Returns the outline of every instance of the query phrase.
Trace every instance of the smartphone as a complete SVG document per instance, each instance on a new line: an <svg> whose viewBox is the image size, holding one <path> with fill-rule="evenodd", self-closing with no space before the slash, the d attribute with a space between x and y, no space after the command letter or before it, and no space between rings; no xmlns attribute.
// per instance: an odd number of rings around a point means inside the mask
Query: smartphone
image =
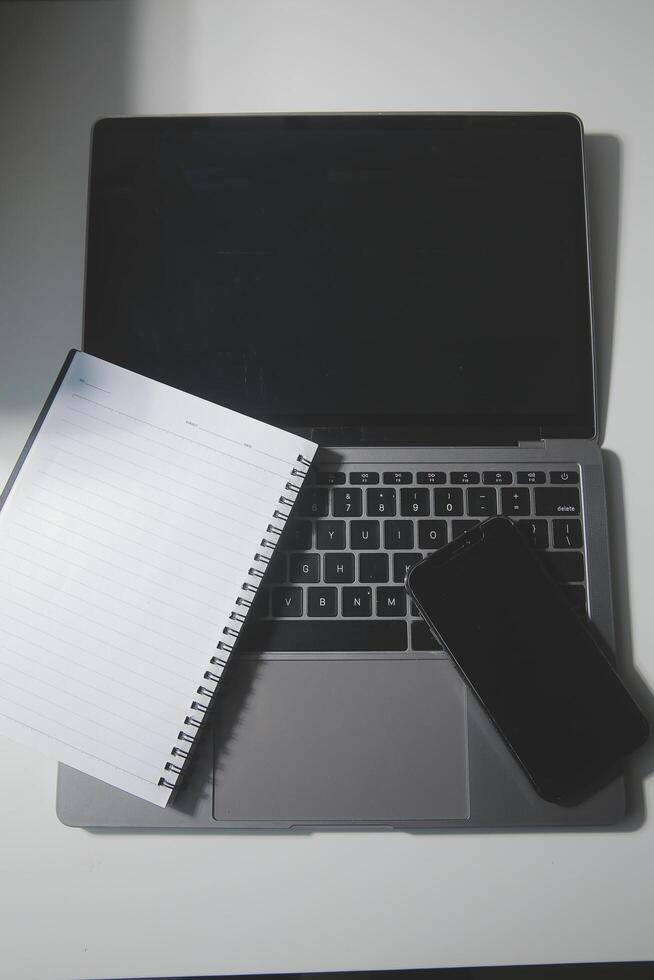
<svg viewBox="0 0 654 980"><path fill-rule="evenodd" d="M536 552L509 518L497 517L484 522L412 567L407 574L406 588L433 633L441 643L542 798L563 805L574 805L592 794L619 770L619 760L643 743L649 735L648 722L621 681L587 621L573 607Z"/></svg>

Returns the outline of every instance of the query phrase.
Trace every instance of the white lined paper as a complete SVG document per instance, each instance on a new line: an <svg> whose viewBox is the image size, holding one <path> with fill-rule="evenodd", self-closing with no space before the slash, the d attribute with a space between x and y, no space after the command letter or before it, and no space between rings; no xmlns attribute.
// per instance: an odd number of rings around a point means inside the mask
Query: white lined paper
<svg viewBox="0 0 654 980"><path fill-rule="evenodd" d="M200 685L212 691L215 685L204 678L219 641L225 627L238 627L229 617L244 582L259 584L248 569L264 565L253 561L276 509L287 515L289 507L278 502L289 482L302 482L290 474L299 456L311 460L317 447L312 443L77 351L0 512L0 732L54 755L58 760L164 807L172 790L158 783L162 776L173 783L176 777L164 769L174 747L190 747L178 737L187 715L201 722L203 714L191 710L191 702L209 703L196 692Z"/></svg>

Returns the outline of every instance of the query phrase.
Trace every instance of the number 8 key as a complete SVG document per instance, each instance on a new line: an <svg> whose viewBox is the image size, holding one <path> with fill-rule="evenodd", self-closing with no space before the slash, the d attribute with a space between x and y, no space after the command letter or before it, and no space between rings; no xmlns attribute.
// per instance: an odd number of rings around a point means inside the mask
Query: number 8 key
<svg viewBox="0 0 654 980"><path fill-rule="evenodd" d="M394 516L396 512L396 502L395 489L391 488L383 489L369 489L366 491L367 505L367 516Z"/></svg>

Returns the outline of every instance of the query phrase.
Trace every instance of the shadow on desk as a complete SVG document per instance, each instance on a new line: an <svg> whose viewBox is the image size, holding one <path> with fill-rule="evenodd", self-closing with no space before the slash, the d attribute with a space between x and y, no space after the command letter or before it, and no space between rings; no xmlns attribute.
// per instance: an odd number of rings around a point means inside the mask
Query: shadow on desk
<svg viewBox="0 0 654 980"><path fill-rule="evenodd" d="M634 665L634 655L638 656L640 651L634 651L631 624L628 551L627 546L624 499L624 486L621 463L617 455L610 451L603 451L605 465L609 534L616 650L622 677L646 716L652 733L654 733L654 697ZM618 829L626 831L637 830L645 821L646 814L643 786L646 779L654 769L654 735L650 735L649 741L628 761L627 774L627 797L628 817Z"/></svg>
<svg viewBox="0 0 654 980"><path fill-rule="evenodd" d="M603 963L517 966L471 967L416 970L378 971L346 971L334 973L320 972L274 974L276 980L321 980L332 977L342 980L499 980L579 980L648 980L654 975L654 963L649 961L628 963ZM265 980L270 974L251 974L235 976L227 975L206 976L202 980ZM150 980L195 980L190 977L170 977L166 978L150 978Z"/></svg>

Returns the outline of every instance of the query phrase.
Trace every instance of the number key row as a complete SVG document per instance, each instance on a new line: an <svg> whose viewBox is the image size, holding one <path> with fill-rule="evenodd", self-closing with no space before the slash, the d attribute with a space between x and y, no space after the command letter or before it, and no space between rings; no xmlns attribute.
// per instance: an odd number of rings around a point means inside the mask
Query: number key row
<svg viewBox="0 0 654 980"><path fill-rule="evenodd" d="M402 487L400 491L400 515L408 517L431 516L431 494L433 494L433 515L445 517L456 517L464 514L464 489L460 487L435 488L431 491L425 487L411 488ZM535 514L545 516L578 516L580 512L580 500L578 487L537 488L533 489ZM497 491L494 486L466 487L467 515L480 518L493 516L498 513ZM393 487L366 488L366 517L394 517L397 513L397 490ZM358 488L349 489L335 488L332 492L332 516L356 518L363 516L363 491ZM501 487L501 513L510 516L529 516L532 511L532 492L529 487ZM301 517L327 517L329 510L329 490L309 486L299 497L295 513Z"/></svg>
<svg viewBox="0 0 654 980"><path fill-rule="evenodd" d="M366 492L366 514L372 517L394 517L398 511L395 488L368 488ZM363 513L363 498L361 489L333 489L332 513L334 517L361 517ZM400 493L400 512L402 516L430 516L430 491L425 488L401 488ZM328 491L321 488L310 488L303 492L298 501L296 512L300 517L326 517L329 510ZM438 516L458 516L463 514L464 503L463 490L459 488L434 489L434 513ZM497 513L495 490L491 488L469 488L468 492L468 513L474 516L489 516Z"/></svg>

